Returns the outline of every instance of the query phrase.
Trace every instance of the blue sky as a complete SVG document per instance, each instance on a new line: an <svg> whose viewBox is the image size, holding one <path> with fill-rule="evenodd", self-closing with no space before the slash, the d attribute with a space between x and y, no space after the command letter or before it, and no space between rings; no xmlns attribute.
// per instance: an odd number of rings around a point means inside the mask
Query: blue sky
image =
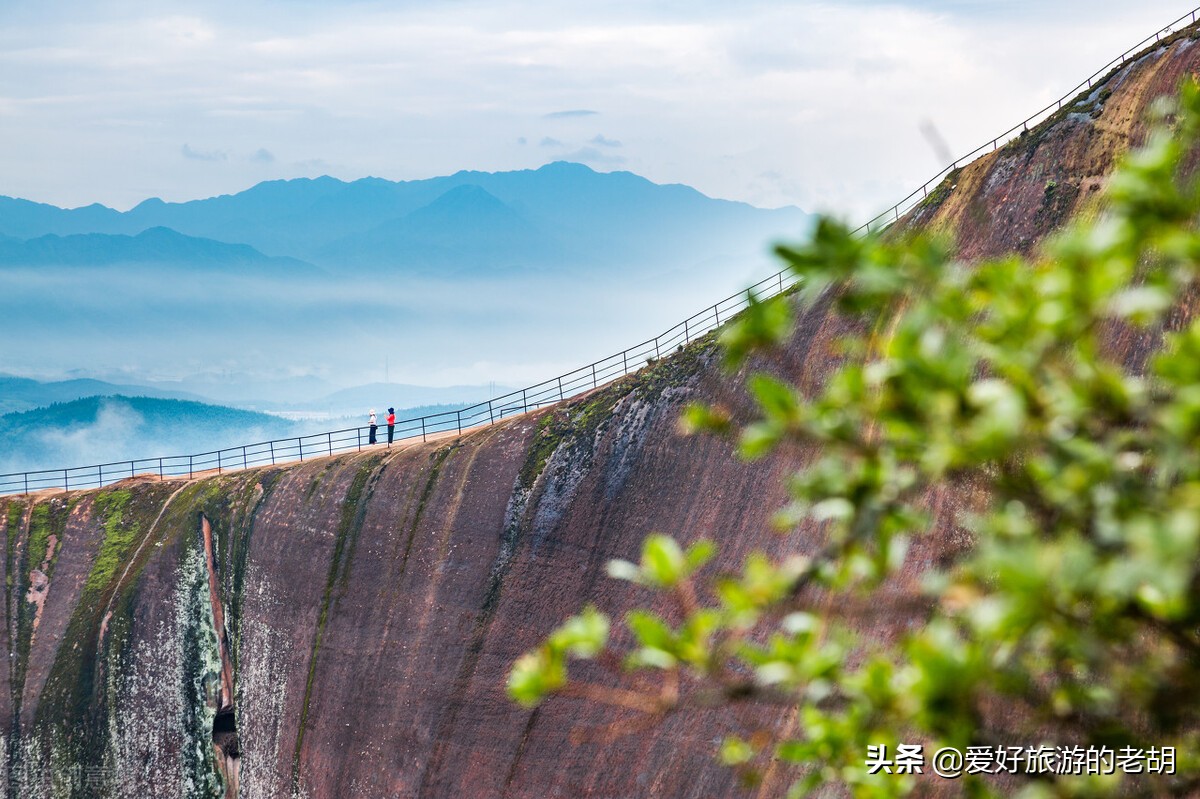
<svg viewBox="0 0 1200 799"><path fill-rule="evenodd" d="M923 2L613 2L602 4L513 0L426 2L38 2L8 0L0 6L0 193L70 206L100 202L124 209L149 196L180 200L238 191L264 179L304 176L418 178L465 169L528 169L556 159L579 160L601 170L628 169L660 182L685 182L709 194L769 206L788 204L838 211L858 220L901 197L942 165L922 128L933 128L956 154L971 149L1049 101L1139 38L1191 9L1186 2L927 0Z"/></svg>

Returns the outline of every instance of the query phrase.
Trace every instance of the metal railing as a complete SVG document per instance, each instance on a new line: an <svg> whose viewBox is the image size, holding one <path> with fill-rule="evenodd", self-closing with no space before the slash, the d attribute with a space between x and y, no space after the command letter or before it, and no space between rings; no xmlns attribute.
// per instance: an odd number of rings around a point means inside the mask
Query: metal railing
<svg viewBox="0 0 1200 799"><path fill-rule="evenodd" d="M899 220L902 215L924 200L937 185L962 164L967 163L981 155L998 150L1000 146L1025 133L1034 126L1060 111L1081 92L1106 82L1106 77L1125 66L1146 48L1197 22L1200 6L1138 42L1061 97L998 136L957 159L900 201L860 226L856 231L862 233L878 231Z"/></svg>
<svg viewBox="0 0 1200 799"><path fill-rule="evenodd" d="M547 381L457 410L397 421L394 432L396 442L456 434L573 397L635 371L710 331L748 306L751 297L758 301L782 293L795 284L796 278L785 269L699 312L650 340ZM0 495L39 491L95 488L137 475L150 475L160 479L181 478L295 461L370 448L368 427L362 426L232 447L197 454L126 460L81 467L0 474ZM1056 101L994 139L958 159L905 198L855 230L860 234L876 232L899 220L902 214L926 198L931 189L962 164L1011 140L1064 107L1073 98L1125 65L1146 47L1172 35L1183 22L1196 23L1199 7L1139 42ZM380 434L386 436L386 426L381 426Z"/></svg>
<svg viewBox="0 0 1200 799"><path fill-rule="evenodd" d="M751 296L758 301L782 293L795 285L796 278L785 270L759 281L746 290L726 298L679 323L659 335L627 349L549 380L464 408L397 421L393 432L396 443L453 434L497 423L509 417L563 401L635 371L683 347L721 325L749 305ZM369 427L361 426L226 448L203 453L117 461L89 466L0 474L0 495L49 490L73 490L94 488L142 474L160 479L193 477L336 454L386 446L369 444ZM386 425L380 425L378 435L386 441Z"/></svg>

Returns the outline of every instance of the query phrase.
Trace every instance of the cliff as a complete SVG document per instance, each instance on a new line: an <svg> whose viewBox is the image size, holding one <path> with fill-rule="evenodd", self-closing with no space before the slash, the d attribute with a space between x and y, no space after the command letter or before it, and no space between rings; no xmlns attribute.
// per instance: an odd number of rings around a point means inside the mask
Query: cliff
<svg viewBox="0 0 1200 799"><path fill-rule="evenodd" d="M613 614L648 598L602 576L608 558L635 558L644 535L653 531L713 539L722 546L720 570L755 549L801 552L816 545L810 530L784 538L770 533L767 521L784 500L783 478L795 467L795 453L748 465L733 459L727 441L678 433L677 412L691 399L720 402L744 420L750 412L737 375L723 373L711 335L633 375L572 401L443 441L185 481L131 481L96 492L0 499L5 617L0 636L9 655L0 662L0 763L8 796L473 797L747 796L735 775L712 761L717 743L738 724L791 725L794 719L679 714L646 731L637 716L560 697L530 713L506 701L503 680L512 660L588 601ZM1096 90L1008 147L963 168L904 222L955 232L965 258L1031 248L1065 219L1099 209L1095 191L1116 158L1142 136L1144 109L1200 64L1190 29L1114 74ZM767 367L812 388L834 367L842 322L820 303L802 315L788 350ZM912 572L902 571L860 620L864 633L884 636L920 616ZM929 499L939 523L909 554L910 564L952 556L959 543L948 520L956 497L936 491ZM790 775L770 772L757 793L776 796Z"/></svg>
<svg viewBox="0 0 1200 799"><path fill-rule="evenodd" d="M959 243L959 255L969 260L1015 252L1027 253L1069 219L1093 217L1101 210L1100 191L1118 158L1144 141L1151 104L1159 97L1174 95L1184 78L1195 75L1200 59L1195 51L1197 28L1192 25L1142 53L1063 106L1060 111L1001 148L954 171L917 207L902 220L902 227L922 227L955 236Z"/></svg>

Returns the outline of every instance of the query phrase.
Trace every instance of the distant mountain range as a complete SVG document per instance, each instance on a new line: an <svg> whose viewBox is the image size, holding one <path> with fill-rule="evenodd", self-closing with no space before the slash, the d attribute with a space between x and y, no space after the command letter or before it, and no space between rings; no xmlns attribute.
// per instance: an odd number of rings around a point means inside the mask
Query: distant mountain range
<svg viewBox="0 0 1200 799"><path fill-rule="evenodd" d="M221 392L222 386L195 380L181 381L177 384L188 388L164 388L160 385L120 383L88 378L44 382L0 373L0 415L27 411L88 398L122 395L126 397L183 400L204 404L208 407L227 406L258 412L299 414L316 411L327 417L364 417L372 406L380 411L389 406L404 409L409 416L427 412L434 413L467 406L510 391L506 386L468 385L433 387L394 383L372 383L329 392L322 390L323 384L315 379L291 385L290 399L252 398L223 396L216 398L200 391ZM246 385L239 387L242 392L260 390L261 394L278 393L279 389L261 380L256 386Z"/></svg>
<svg viewBox="0 0 1200 799"><path fill-rule="evenodd" d="M118 396L93 396L21 412L0 415L0 472L9 472L108 463L122 460L195 453L307 432L307 428L271 415L182 400Z"/></svg>
<svg viewBox="0 0 1200 799"><path fill-rule="evenodd" d="M99 380L83 378L60 381L43 382L32 379L0 374L0 415L26 411L56 403L64 403L98 395L121 395L199 401L203 401L203 397L183 391L160 390L142 385L116 384Z"/></svg>
<svg viewBox="0 0 1200 799"><path fill-rule="evenodd" d="M337 396L342 389L400 376L404 383L515 384L551 376L650 336L778 268L770 255L770 242L804 236L810 217L795 207L771 210L710 198L685 185L660 185L628 172L600 173L580 164L561 162L530 170L494 173L466 171L419 181L308 179L266 181L238 193L185 202L149 199L124 212L98 205L70 209L0 196L0 342L0 371L12 374L116 375L111 386L24 399L17 389L0 385L0 413L93 394L149 395L175 399L199 398L261 410L361 415L370 407L466 404L487 398L479 391L432 393L379 385Z"/></svg>
<svg viewBox="0 0 1200 799"><path fill-rule="evenodd" d="M120 386L102 381L84 379L46 383L0 375L0 410L19 406L34 400L38 406L0 412L0 473L81 466L132 459L191 454L272 439L366 425L368 409L374 407L382 424L388 405L394 405L401 420L430 415L449 414L471 403L465 401L439 402L435 399L483 395L487 387L432 388L382 383L350 389L325 399L343 402L322 418L276 411L266 413L185 399L146 395L154 390L141 386Z"/></svg>
<svg viewBox="0 0 1200 799"><path fill-rule="evenodd" d="M171 268L235 269L243 273L263 276L304 274L317 275L321 270L296 258L267 256L246 244L230 244L210 239L184 235L162 226L148 229L134 236L102 233L48 234L25 240L8 237L0 240L0 266L50 266L91 267L148 265Z"/></svg>
<svg viewBox="0 0 1200 799"><path fill-rule="evenodd" d="M179 203L148 199L125 213L99 205L70 209L0 196L0 265L63 265L165 262L203 267L232 266L307 270L311 264L336 272L370 266L433 274L486 272L497 269L583 269L624 264L637 265L693 260L696 254L740 253L758 248L773 237L800 235L808 216L794 207L766 211L741 203L712 199L684 185L659 185L628 172L599 173L581 164L557 162L535 170L493 173L463 171L450 176L399 182L368 178L347 182L328 177L264 182L237 194Z"/></svg>

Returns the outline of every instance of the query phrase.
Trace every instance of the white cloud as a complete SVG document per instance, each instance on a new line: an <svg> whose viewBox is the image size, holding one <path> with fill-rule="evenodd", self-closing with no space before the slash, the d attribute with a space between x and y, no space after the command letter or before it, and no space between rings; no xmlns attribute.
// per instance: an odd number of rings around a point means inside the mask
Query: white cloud
<svg viewBox="0 0 1200 799"><path fill-rule="evenodd" d="M550 119L565 119L592 116L600 112L584 109L577 109L571 110L558 111L545 114L543 118Z"/></svg>
<svg viewBox="0 0 1200 799"><path fill-rule="evenodd" d="M196 150L186 143L181 146L181 155L185 158L192 160L207 161L207 162L224 161L228 159L228 155L225 151L217 150Z"/></svg>
<svg viewBox="0 0 1200 799"><path fill-rule="evenodd" d="M100 400L94 421L83 423L76 419L64 418L60 427L40 431L34 437L39 452L46 453L45 461L63 463L101 463L113 461L112 453L121 450L128 441L144 435L145 419L130 405L120 398L106 398Z"/></svg>
<svg viewBox="0 0 1200 799"><path fill-rule="evenodd" d="M842 2L649 4L620 0L603 8L526 0L425 5L360 3L179 4L171 15L113 1L77 5L74 15L22 1L0 9L0 169L7 193L71 206L99 200L124 208L149 195L178 200L239 190L263 178L309 174L321 164L345 179L370 174L399 179L469 170L537 167L546 151L511 143L555 138L595 164L616 164L606 143L621 141L622 166L657 181L688 183L712 195L766 204L843 209L857 219L905 194L940 166L919 130L923 119L933 123L955 153L973 148L1046 102L1178 12L1177 3L1155 0L1134 4L1098 0L1083 18L1068 0ZM269 140L275 159L228 155L256 153ZM201 171L188 161L218 154ZM180 159L182 141L193 154Z"/></svg>

